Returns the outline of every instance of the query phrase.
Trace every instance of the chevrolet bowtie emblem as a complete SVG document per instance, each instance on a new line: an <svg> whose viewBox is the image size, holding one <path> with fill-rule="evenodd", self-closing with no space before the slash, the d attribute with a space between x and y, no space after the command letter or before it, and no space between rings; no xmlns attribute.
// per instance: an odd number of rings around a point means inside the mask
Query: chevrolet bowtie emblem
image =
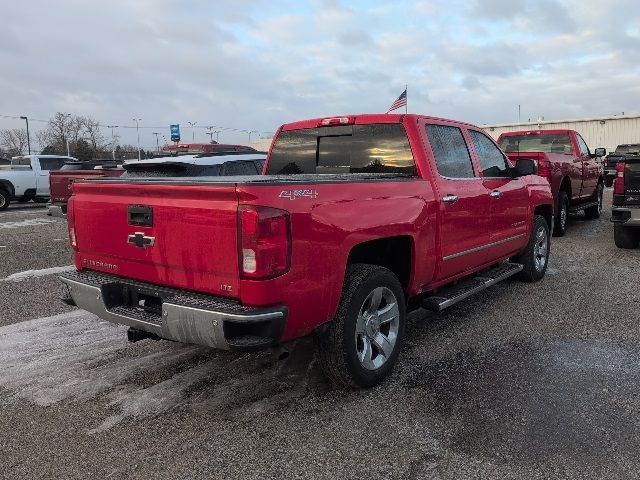
<svg viewBox="0 0 640 480"><path fill-rule="evenodd" d="M142 232L136 232L128 236L128 243L140 248L145 248L153 246L155 242L155 237L147 236Z"/></svg>

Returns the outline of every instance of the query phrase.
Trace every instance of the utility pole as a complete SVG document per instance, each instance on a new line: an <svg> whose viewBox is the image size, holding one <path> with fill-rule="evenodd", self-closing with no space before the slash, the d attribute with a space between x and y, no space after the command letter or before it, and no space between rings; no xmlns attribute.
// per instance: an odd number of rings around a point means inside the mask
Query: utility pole
<svg viewBox="0 0 640 480"><path fill-rule="evenodd" d="M191 121L187 122L192 129L192 143L195 143L195 127L197 124L197 122L189 122Z"/></svg>
<svg viewBox="0 0 640 480"><path fill-rule="evenodd" d="M132 120L136 122L137 141L138 159L140 162L141 158L140 144L139 125L139 121L141 121L141 119L137 119L135 118Z"/></svg>
<svg viewBox="0 0 640 480"><path fill-rule="evenodd" d="M117 128L117 126L113 125L106 125L108 126L106 127L111 129L111 137L112 143L111 141L112 147L112 159L115 160L115 145L114 128Z"/></svg>
<svg viewBox="0 0 640 480"><path fill-rule="evenodd" d="M251 141L251 134L254 133L258 133L258 131L255 131L252 130L248 131L248 142L250 145Z"/></svg>
<svg viewBox="0 0 640 480"><path fill-rule="evenodd" d="M521 123L521 106L522 105L518 104L518 123Z"/></svg>
<svg viewBox="0 0 640 480"><path fill-rule="evenodd" d="M158 132L152 132L154 133L152 134L156 136L156 150L158 154L159 152L159 137L160 133Z"/></svg>
<svg viewBox="0 0 640 480"><path fill-rule="evenodd" d="M206 129L208 130L207 135L211 136L210 137L210 143L212 144L214 143L213 138L213 134L216 133L216 134L218 133L217 131L213 131L214 126L207 126Z"/></svg>
<svg viewBox="0 0 640 480"><path fill-rule="evenodd" d="M29 126L28 117L26 116L21 116L20 118L24 120L25 120L26 124L27 137L28 147L28 154L31 155L30 139Z"/></svg>

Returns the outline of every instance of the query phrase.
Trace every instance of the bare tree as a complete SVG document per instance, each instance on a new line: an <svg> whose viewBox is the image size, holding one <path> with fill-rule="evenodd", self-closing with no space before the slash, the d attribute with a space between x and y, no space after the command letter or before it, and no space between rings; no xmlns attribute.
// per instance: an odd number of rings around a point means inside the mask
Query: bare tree
<svg viewBox="0 0 640 480"><path fill-rule="evenodd" d="M100 125L98 121L90 117L85 117L57 112L48 122L46 127L36 134L38 141L42 148L46 147L48 151L53 151L61 154L67 152L67 141L69 145L69 149L72 154L77 150L81 150L86 157L87 146L93 153L106 148L106 144L105 139L100 129Z"/></svg>
<svg viewBox="0 0 640 480"><path fill-rule="evenodd" d="M5 152L10 156L22 155L22 154L26 153L27 143L27 134L26 129L18 128L6 129L0 130L0 145Z"/></svg>

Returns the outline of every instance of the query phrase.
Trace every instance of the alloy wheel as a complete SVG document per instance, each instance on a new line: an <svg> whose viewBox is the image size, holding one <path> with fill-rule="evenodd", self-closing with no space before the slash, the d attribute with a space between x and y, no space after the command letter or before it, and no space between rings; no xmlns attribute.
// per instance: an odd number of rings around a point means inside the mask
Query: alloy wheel
<svg viewBox="0 0 640 480"><path fill-rule="evenodd" d="M536 233L535 239L534 252L534 261L536 269L539 273L543 270L546 264L548 253L548 238L547 233L544 227L539 227Z"/></svg>
<svg viewBox="0 0 640 480"><path fill-rule="evenodd" d="M357 357L363 367L368 370L376 370L386 363L395 349L400 325L398 301L394 293L388 287L377 287L367 296L360 309L356 323L355 340Z"/></svg>

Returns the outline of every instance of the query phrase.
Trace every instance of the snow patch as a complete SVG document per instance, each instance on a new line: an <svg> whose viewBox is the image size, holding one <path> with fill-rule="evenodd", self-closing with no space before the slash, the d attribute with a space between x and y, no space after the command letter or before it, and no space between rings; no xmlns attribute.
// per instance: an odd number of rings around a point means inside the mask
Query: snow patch
<svg viewBox="0 0 640 480"><path fill-rule="evenodd" d="M21 272L15 273L3 279L0 279L0 282L19 282L27 279L41 277L54 274L61 273L74 270L76 268L73 266L64 266L60 267L53 267L45 269L35 270L29 270Z"/></svg>
<svg viewBox="0 0 640 480"><path fill-rule="evenodd" d="M8 222L0 223L0 229L13 229L23 227L32 226L36 226L48 224L57 222L53 219L35 218L37 219L27 219L19 221L12 222Z"/></svg>

